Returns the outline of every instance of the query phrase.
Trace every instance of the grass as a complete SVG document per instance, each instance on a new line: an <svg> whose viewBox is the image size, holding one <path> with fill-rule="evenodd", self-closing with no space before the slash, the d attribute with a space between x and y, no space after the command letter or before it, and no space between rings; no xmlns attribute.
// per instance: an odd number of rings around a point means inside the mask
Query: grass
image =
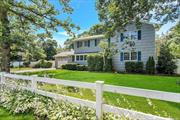
<svg viewBox="0 0 180 120"><path fill-rule="evenodd" d="M0 107L0 120L34 120L34 118L31 114L23 115L25 114L15 115L11 114L6 110L4 108Z"/></svg>
<svg viewBox="0 0 180 120"><path fill-rule="evenodd" d="M26 67L21 67L19 68L12 68L10 69L11 71L12 72L24 70L30 70L34 68Z"/></svg>
<svg viewBox="0 0 180 120"><path fill-rule="evenodd" d="M123 86L139 88L148 89L158 90L163 91L180 93L180 86L176 84L176 80L180 80L180 77L166 76L145 75L131 74L125 74L105 73L101 73L82 71L57 70L54 70L50 71L45 71L30 73L26 73L29 74L37 74L40 76L48 75L54 78L64 79L67 80L71 80L87 82L94 82L97 80L101 80L105 81L105 84L109 84ZM164 101L148 99L140 97L131 96L125 95L106 92L104 94L104 102L113 105L120 107L131 109L144 112L165 117L171 117L175 119L176 120L180 120L179 116L180 114L180 103L175 103ZM38 86L41 87L39 88L49 91L57 93L76 97L84 99L93 100L95 100L95 92L94 90L84 89L80 88L80 89L71 90L72 88L67 87L63 86L46 84L42 84Z"/></svg>

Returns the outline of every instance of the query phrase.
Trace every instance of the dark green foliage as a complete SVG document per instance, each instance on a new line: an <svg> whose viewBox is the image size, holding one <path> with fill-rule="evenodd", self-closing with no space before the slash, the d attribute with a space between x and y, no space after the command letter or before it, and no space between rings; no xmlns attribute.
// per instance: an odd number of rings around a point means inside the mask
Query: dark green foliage
<svg viewBox="0 0 180 120"><path fill-rule="evenodd" d="M155 72L155 63L154 58L150 56L147 62L146 63L146 73L150 74L154 74Z"/></svg>
<svg viewBox="0 0 180 120"><path fill-rule="evenodd" d="M171 53L168 44L167 45L166 43L162 45L160 49L160 55L158 57L157 69L158 73L167 74L173 74L175 69L177 68L177 67L174 61L173 62L174 57Z"/></svg>
<svg viewBox="0 0 180 120"><path fill-rule="evenodd" d="M30 63L30 61L24 61L23 64L25 67L29 67Z"/></svg>
<svg viewBox="0 0 180 120"><path fill-rule="evenodd" d="M69 63L61 66L63 70L64 69L73 70L77 70L77 65L79 64L75 63Z"/></svg>
<svg viewBox="0 0 180 120"><path fill-rule="evenodd" d="M87 70L87 66L83 65L77 65L77 70L80 71L86 71Z"/></svg>
<svg viewBox="0 0 180 120"><path fill-rule="evenodd" d="M106 62L104 63L106 63L103 67L103 71L106 72L111 72L113 67L112 64L112 59L105 59Z"/></svg>
<svg viewBox="0 0 180 120"><path fill-rule="evenodd" d="M97 54L93 55L89 55L87 58L88 68L89 71L103 71L103 57L101 55Z"/></svg>
<svg viewBox="0 0 180 120"><path fill-rule="evenodd" d="M42 46L44 51L46 55L46 60L53 60L54 59L54 55L56 55L57 51L56 50L58 45L57 44L56 40L55 40L47 39L49 40L43 41Z"/></svg>
<svg viewBox="0 0 180 120"><path fill-rule="evenodd" d="M126 62L125 65L126 72L131 73L143 73L143 66L144 68L143 62Z"/></svg>
<svg viewBox="0 0 180 120"><path fill-rule="evenodd" d="M44 60L40 60L37 64L35 64L34 68L51 68L52 67L52 63Z"/></svg>

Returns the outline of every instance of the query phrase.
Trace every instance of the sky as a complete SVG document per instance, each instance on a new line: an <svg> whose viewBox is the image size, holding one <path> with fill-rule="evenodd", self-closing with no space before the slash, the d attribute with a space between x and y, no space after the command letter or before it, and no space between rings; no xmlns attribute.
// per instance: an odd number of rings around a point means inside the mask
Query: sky
<svg viewBox="0 0 180 120"><path fill-rule="evenodd" d="M72 14L70 16L72 20L73 23L77 25L81 28L80 30L75 32L77 34L82 33L82 32L87 30L92 26L95 24L99 23L98 16L98 14L95 7L95 0L72 0L70 5L74 10ZM69 38L69 37L65 31L63 29L59 28L58 27L58 32L54 32L53 35L53 39L55 39L62 47L63 45L65 40ZM177 23L167 23L166 25L162 26L160 30L155 32L157 33L155 34L160 34L165 33ZM48 0L53 4L54 4L57 9L60 7L58 0ZM66 15L60 15L56 17L62 19L63 19L67 17Z"/></svg>

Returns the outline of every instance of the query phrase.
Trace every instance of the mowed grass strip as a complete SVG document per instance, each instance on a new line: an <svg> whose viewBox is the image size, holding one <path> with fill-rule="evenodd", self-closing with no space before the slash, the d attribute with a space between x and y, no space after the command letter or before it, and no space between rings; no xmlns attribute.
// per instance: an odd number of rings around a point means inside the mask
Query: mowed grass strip
<svg viewBox="0 0 180 120"><path fill-rule="evenodd" d="M51 70L49 71L45 71L29 73L23 73L26 74L30 75L33 74L37 74L40 76L48 75L54 78L60 79L77 81L88 82L93 82L98 81L100 80L105 82L105 84L109 84L114 85L131 87L138 88L155 90L171 92L180 93L180 85L177 84L177 81L180 81L180 77L178 76L167 76L149 75L131 74L127 74L109 73L102 73L83 71L79 71L61 70Z"/></svg>

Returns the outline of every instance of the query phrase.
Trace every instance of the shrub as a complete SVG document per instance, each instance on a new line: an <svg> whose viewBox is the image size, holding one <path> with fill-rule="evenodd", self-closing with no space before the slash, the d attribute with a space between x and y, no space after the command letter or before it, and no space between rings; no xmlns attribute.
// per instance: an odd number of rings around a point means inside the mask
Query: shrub
<svg viewBox="0 0 180 120"><path fill-rule="evenodd" d="M125 62L125 66L126 72L131 73L142 73L143 71L143 65L144 67L143 62Z"/></svg>
<svg viewBox="0 0 180 120"><path fill-rule="evenodd" d="M35 64L34 68L51 68L52 67L52 63L44 60L40 60L37 64Z"/></svg>
<svg viewBox="0 0 180 120"><path fill-rule="evenodd" d="M153 57L149 57L146 63L146 73L150 74L154 74L155 72L155 62Z"/></svg>
<svg viewBox="0 0 180 120"><path fill-rule="evenodd" d="M87 70L87 66L83 65L77 65L77 70L80 71L86 71Z"/></svg>
<svg viewBox="0 0 180 120"><path fill-rule="evenodd" d="M171 52L171 50L168 45L169 44L163 44L160 48L160 55L158 56L158 60L157 69L158 73L169 74L173 74L175 70L177 67L174 61L173 62L174 57Z"/></svg>
<svg viewBox="0 0 180 120"><path fill-rule="evenodd" d="M30 61L24 61L23 64L25 67L29 67L30 63Z"/></svg>
<svg viewBox="0 0 180 120"><path fill-rule="evenodd" d="M77 70L77 65L79 64L75 63L67 63L69 64L65 64L61 66L63 68L61 69L73 70Z"/></svg>
<svg viewBox="0 0 180 120"><path fill-rule="evenodd" d="M88 69L90 71L103 71L103 57L102 56L98 54L93 54L95 55L90 55L87 57Z"/></svg>
<svg viewBox="0 0 180 120"><path fill-rule="evenodd" d="M106 63L105 61L106 64L104 64L103 69L104 72L111 72L113 67L112 66L112 59L105 59Z"/></svg>

